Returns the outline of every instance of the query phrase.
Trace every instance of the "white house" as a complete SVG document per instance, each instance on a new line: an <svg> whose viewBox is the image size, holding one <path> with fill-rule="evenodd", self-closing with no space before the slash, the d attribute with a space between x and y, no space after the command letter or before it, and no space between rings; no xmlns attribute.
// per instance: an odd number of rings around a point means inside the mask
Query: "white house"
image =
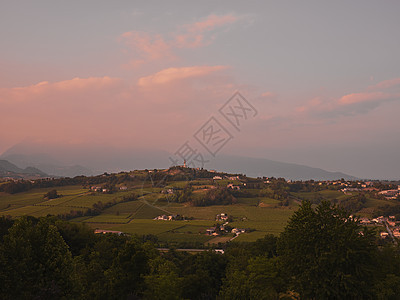
<svg viewBox="0 0 400 300"><path fill-rule="evenodd" d="M235 185L231 183L232 184L229 184L228 183L227 188L229 188L233 190L240 190L240 186L236 185Z"/></svg>

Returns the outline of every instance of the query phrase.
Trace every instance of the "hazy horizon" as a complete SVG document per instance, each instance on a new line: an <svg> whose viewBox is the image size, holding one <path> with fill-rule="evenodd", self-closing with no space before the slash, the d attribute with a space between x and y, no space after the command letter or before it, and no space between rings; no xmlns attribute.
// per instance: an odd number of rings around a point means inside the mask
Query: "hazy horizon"
<svg viewBox="0 0 400 300"><path fill-rule="evenodd" d="M56 3L52 1L21 1L0 3L0 36L2 40L0 51L0 155L17 144L29 144L68 149L72 154L95 148L114 148L119 150L109 152L111 158L118 155L118 151L164 151L175 154L187 141L209 160L217 160L220 154L262 158L346 173L361 178L400 179L400 162L398 158L400 122L400 41L398 37L400 2L394 1L377 2L356 0L323 3L319 1L256 1L249 3L238 1L169 2L155 1L92 1ZM219 112L237 90L248 102L248 114L240 119L240 127L230 122ZM225 139L213 150L204 148L196 136L205 125L217 121L225 130Z"/></svg>

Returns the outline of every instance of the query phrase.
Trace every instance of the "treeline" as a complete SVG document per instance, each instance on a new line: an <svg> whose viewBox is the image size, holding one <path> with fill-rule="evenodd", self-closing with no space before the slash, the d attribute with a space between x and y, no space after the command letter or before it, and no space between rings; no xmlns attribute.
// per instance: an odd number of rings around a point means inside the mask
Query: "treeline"
<svg viewBox="0 0 400 300"><path fill-rule="evenodd" d="M118 236L114 234L96 235L86 225L66 222L53 217L41 218L23 217L15 221L2 217L0 221L0 299L244 299L397 299L400 292L400 255L398 247L390 243L381 245L375 231L359 225L358 220L336 206L324 201L313 210L311 202L304 202L293 215L283 233L278 237L270 235L253 243L231 243L226 246L224 254L207 251L195 254L171 250L165 253L157 251L157 241L153 236L141 237Z"/></svg>
<svg viewBox="0 0 400 300"><path fill-rule="evenodd" d="M173 202L183 203L187 202L194 206L199 206L224 205L228 205L233 204L237 202L236 198L233 196L231 191L224 187L223 188L219 187L210 189L203 194L199 194L195 195L193 193L193 188L189 185L182 189L183 190L178 190L175 195L171 196L169 199Z"/></svg>
<svg viewBox="0 0 400 300"><path fill-rule="evenodd" d="M266 197L278 200L286 200L289 198L290 194L287 188L279 189L265 188L261 188L256 190L252 189L250 191L248 187L243 187L239 190L236 189L230 190L231 194L237 198L239 197L244 198L262 197Z"/></svg>
<svg viewBox="0 0 400 300"><path fill-rule="evenodd" d="M367 197L366 197L365 193L359 193L349 198L345 198L340 200L334 199L334 202L339 204L340 206L348 211L352 212L356 212L366 207L365 205L367 201Z"/></svg>
<svg viewBox="0 0 400 300"><path fill-rule="evenodd" d="M173 251L161 255L152 242L135 237L121 236L113 234L95 235L92 230L83 224L69 223L51 217L43 218L22 217L15 222L4 218L0 219L0 299L171 299L213 299L219 293L227 264L226 256L212 252L204 252L197 255Z"/></svg>
<svg viewBox="0 0 400 300"><path fill-rule="evenodd" d="M0 187L0 192L4 192L8 193L13 194L21 192L28 191L35 188L48 188L75 185L89 186L97 184L103 184L112 189L116 185L125 182L134 180L135 179L128 174L109 174L105 173L101 175L88 177L84 176L78 176L71 178L67 177L57 178L51 178L31 180L25 180L11 181L4 183Z"/></svg>
<svg viewBox="0 0 400 300"><path fill-rule="evenodd" d="M10 181L0 185L0 192L4 192L8 193L13 194L21 192L28 191L34 188L45 188L65 186L72 185L83 185L87 183L87 178L94 178L92 177L79 176L72 178L64 177L66 178L42 179L38 179L33 181L27 180Z"/></svg>
<svg viewBox="0 0 400 300"><path fill-rule="evenodd" d="M88 216L95 216L100 215L102 211L115 205L121 203L137 200L138 196L134 193L130 193L130 194L112 200L107 202L103 202L99 201L98 202L93 204L91 208L89 208L82 210L72 210L68 213L60 214L57 215L57 217L63 220L70 220L74 218Z"/></svg>
<svg viewBox="0 0 400 300"><path fill-rule="evenodd" d="M145 182L151 182L153 186L164 187L168 182L179 181L187 181L190 186L190 181L198 179L211 179L215 176L224 176L228 174L219 172L211 172L205 169L200 169L186 168L179 166L174 166L170 168L169 167L168 171L153 169L155 170L145 170L146 174L135 175L133 179ZM229 174L231 176L240 176L244 178L247 176L241 174Z"/></svg>
<svg viewBox="0 0 400 300"><path fill-rule="evenodd" d="M71 178L67 177L57 178L49 178L33 180L24 180L10 181L0 185L0 192L4 192L12 194L28 191L35 188L48 188L72 185L76 185L89 186L99 184L104 184L110 187L123 183L135 181L144 182L150 182L155 185L160 187L164 186L171 181L189 181L198 178L211 178L216 175L220 175L223 176L222 173L213 173L203 169L198 170L189 168L177 167L171 167L168 173L162 170L146 170L145 174L137 174L133 175L128 173L110 174L106 172L103 174L95 176L78 176ZM173 171L180 171L175 174L169 174Z"/></svg>
<svg viewBox="0 0 400 300"><path fill-rule="evenodd" d="M268 187L272 190L276 191L299 192L317 192L327 188L327 184L320 184L322 185L316 184L315 180L297 181L288 181L284 178L278 178L272 177L268 178L264 177L262 178L252 179L246 178L246 188L255 189L261 189L266 186L264 182L268 181Z"/></svg>
<svg viewBox="0 0 400 300"><path fill-rule="evenodd" d="M206 192L204 196L198 197L193 198L191 202L192 206L200 206L221 205L228 205L233 204L237 202L236 198L233 196L227 188L214 188L216 189L211 189Z"/></svg>
<svg viewBox="0 0 400 300"><path fill-rule="evenodd" d="M400 204L392 205L391 205L385 204L387 205L379 206L378 208L374 213L374 217L382 216L382 215L387 217L391 216L395 216L396 220L399 221L400 219Z"/></svg>

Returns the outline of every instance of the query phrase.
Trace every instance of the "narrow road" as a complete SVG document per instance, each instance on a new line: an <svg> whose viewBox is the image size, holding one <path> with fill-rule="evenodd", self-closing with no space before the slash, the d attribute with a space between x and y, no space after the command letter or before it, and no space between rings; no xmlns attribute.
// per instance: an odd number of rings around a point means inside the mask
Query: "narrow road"
<svg viewBox="0 0 400 300"><path fill-rule="evenodd" d="M292 195L289 195L289 198L293 199L297 204L301 205L301 203L303 200Z"/></svg>
<svg viewBox="0 0 400 300"><path fill-rule="evenodd" d="M386 227L388 233L392 239L395 245L397 245L397 241L394 236L393 233L388 224L385 220L384 222L383 222Z"/></svg>

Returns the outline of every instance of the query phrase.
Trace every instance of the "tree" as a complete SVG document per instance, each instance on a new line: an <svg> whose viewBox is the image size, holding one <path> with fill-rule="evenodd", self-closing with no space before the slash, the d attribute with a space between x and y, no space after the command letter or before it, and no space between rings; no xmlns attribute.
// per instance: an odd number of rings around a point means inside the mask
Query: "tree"
<svg viewBox="0 0 400 300"><path fill-rule="evenodd" d="M73 268L72 257L67 245L57 230L56 226L52 225L45 218L38 220L33 218L23 217L16 221L9 231L8 235L4 236L2 245L0 247L0 298L5 299L39 299L46 298L53 299L66 297L73 298L72 292L74 288L73 275Z"/></svg>
<svg viewBox="0 0 400 300"><path fill-rule="evenodd" d="M258 256L249 259L247 267L244 269L234 268L230 268L229 272L227 272L225 281L220 293L221 299L278 299L278 289L282 284L279 276L276 262L276 258L269 258L265 256Z"/></svg>
<svg viewBox="0 0 400 300"><path fill-rule="evenodd" d="M51 199L55 199L59 197L60 197L55 189L52 190L48 192L44 195L44 198L46 198L50 200Z"/></svg>
<svg viewBox="0 0 400 300"><path fill-rule="evenodd" d="M146 299L168 299L166 300L182 299L181 294L181 283L182 279L178 275L178 270L176 266L171 262L159 256L154 259L150 261L150 274L145 276L146 289L144 295Z"/></svg>
<svg viewBox="0 0 400 300"><path fill-rule="evenodd" d="M141 243L136 239L132 239L126 236L119 236L115 234L108 234L104 235L99 235L95 244L78 257L83 259L79 263L80 270L78 274L80 276L84 291L82 298L87 299L126 299L130 297L134 299L134 296L142 292L143 284L143 277L147 272L148 259L147 256L148 250L143 248Z"/></svg>
<svg viewBox="0 0 400 300"><path fill-rule="evenodd" d="M148 256L149 252L145 249L140 241L135 238L130 238L117 250L117 254L114 258L111 267L105 272L108 283L107 282L109 293L108 298L121 299L125 299L129 297L135 297L142 292L144 287L143 278L148 272Z"/></svg>
<svg viewBox="0 0 400 300"><path fill-rule="evenodd" d="M9 228L11 228L14 222L10 217L1 216L0 219L0 243L2 242L3 238L8 232Z"/></svg>
<svg viewBox="0 0 400 300"><path fill-rule="evenodd" d="M219 292L222 283L222 279L225 275L226 266L227 262L225 257L223 255L207 251L196 255L188 255L182 260L181 274L183 278L182 285L182 295L184 299L215 299Z"/></svg>
<svg viewBox="0 0 400 300"><path fill-rule="evenodd" d="M226 271L226 275L219 295L221 299L278 299L279 292L284 291L284 283L283 279L280 275L279 265L279 261L276 255L276 251L277 237L270 235L266 235L263 239L259 239L253 243L243 243L237 242L229 244L225 252L229 262Z"/></svg>
<svg viewBox="0 0 400 300"><path fill-rule="evenodd" d="M349 216L347 212L326 201L321 202L314 211L309 201L305 201L293 215L278 242L278 252L281 256L282 269L290 280L293 289L301 294L301 298L310 299L367 299L371 297L374 280L374 271L376 267L376 259L378 251L375 241L375 232L361 227L358 220Z"/></svg>
<svg viewBox="0 0 400 300"><path fill-rule="evenodd" d="M89 247L92 247L95 242L96 238L92 228L91 228L85 223L73 223L55 219L54 224L57 228L63 238L68 245L71 252L73 256L76 256Z"/></svg>

